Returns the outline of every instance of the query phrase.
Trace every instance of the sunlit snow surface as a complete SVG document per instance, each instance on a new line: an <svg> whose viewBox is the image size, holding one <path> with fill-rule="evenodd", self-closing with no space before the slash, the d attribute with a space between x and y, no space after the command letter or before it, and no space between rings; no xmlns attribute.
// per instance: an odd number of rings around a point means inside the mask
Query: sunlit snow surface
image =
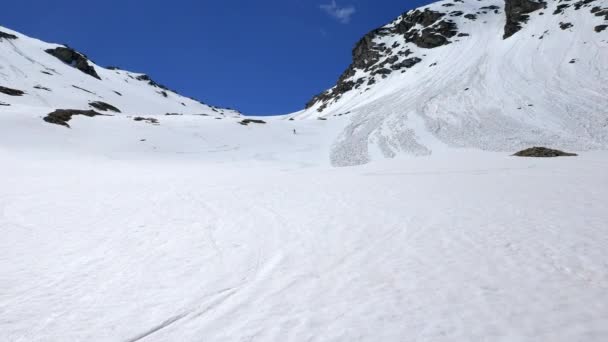
<svg viewBox="0 0 608 342"><path fill-rule="evenodd" d="M72 130L59 126L0 119L0 131L0 336L3 341L550 341L605 341L608 336L608 153L594 151L563 159L521 159L502 153L456 150L425 157L403 157L351 168L332 168L327 159L330 138L347 120L295 122L270 118L268 124L248 127L217 119L196 127L191 120L207 118L170 117L157 126L112 118L75 118Z"/></svg>

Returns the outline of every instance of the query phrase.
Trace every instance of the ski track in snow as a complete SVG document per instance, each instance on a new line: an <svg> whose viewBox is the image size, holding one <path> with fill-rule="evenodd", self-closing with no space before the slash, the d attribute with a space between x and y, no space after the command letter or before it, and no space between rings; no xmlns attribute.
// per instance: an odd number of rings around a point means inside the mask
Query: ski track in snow
<svg viewBox="0 0 608 342"><path fill-rule="evenodd" d="M0 330L5 341L87 340L92 341L295 341L406 340L603 341L608 335L608 239L606 234L608 183L605 152L557 160L518 159L491 153L464 152L441 156L395 160L354 168L337 169L324 166L286 168L285 162L248 163L244 174L236 164L214 164L175 160L170 164L148 160L134 163L103 159L88 163L62 159L41 161L8 152L3 154L0 205L0 251Z"/></svg>

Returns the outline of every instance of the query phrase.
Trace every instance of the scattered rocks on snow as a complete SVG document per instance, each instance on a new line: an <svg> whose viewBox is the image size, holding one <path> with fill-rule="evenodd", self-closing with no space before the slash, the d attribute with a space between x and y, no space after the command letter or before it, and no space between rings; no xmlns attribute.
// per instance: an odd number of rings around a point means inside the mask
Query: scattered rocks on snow
<svg viewBox="0 0 608 342"><path fill-rule="evenodd" d="M560 24L559 24L561 29L564 30L568 29L574 26L573 25L572 23L568 23L560 22Z"/></svg>
<svg viewBox="0 0 608 342"><path fill-rule="evenodd" d="M82 54L70 48L66 47L56 47L58 48L45 50L49 54L57 58L63 62L79 70L84 73L97 79L101 80L93 66L89 64L89 60Z"/></svg>
<svg viewBox="0 0 608 342"><path fill-rule="evenodd" d="M607 27L608 29L608 25L604 25L606 24L602 25L595 26L594 31L599 33L600 32L604 31Z"/></svg>
<svg viewBox="0 0 608 342"><path fill-rule="evenodd" d="M1 100L0 102L0 106L10 106L10 104L2 102Z"/></svg>
<svg viewBox="0 0 608 342"><path fill-rule="evenodd" d="M559 150L551 149L544 147L533 147L518 152L514 154L514 156L523 157L543 157L541 158L549 157L572 156L577 156L577 154L564 152Z"/></svg>
<svg viewBox="0 0 608 342"><path fill-rule="evenodd" d="M118 113L121 113L121 111L117 108L116 107L104 102L100 101L96 101L89 103L89 106L101 111L110 111Z"/></svg>
<svg viewBox="0 0 608 342"><path fill-rule="evenodd" d="M0 86L0 93L2 93L11 96L21 96L25 94L25 92L20 90L10 88L6 87Z"/></svg>
<svg viewBox="0 0 608 342"><path fill-rule="evenodd" d="M100 116L105 115L92 110L85 110L63 109L59 109L50 113L42 119L46 122L50 123L64 126L70 128L70 126L68 123L74 115L81 115L89 117Z"/></svg>

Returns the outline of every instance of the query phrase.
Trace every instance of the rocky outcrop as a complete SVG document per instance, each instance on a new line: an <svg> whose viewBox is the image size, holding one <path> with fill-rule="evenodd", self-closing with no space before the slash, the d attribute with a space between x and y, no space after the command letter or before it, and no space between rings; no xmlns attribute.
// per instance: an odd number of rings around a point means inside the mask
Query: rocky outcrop
<svg viewBox="0 0 608 342"><path fill-rule="evenodd" d="M0 42L3 39L10 40L14 40L18 38L18 37L12 34L7 33L0 31Z"/></svg>
<svg viewBox="0 0 608 342"><path fill-rule="evenodd" d="M138 76L135 78L139 81L144 81L148 83L150 85L164 90L171 91L168 87L165 86L154 81L149 75L144 74L139 76Z"/></svg>
<svg viewBox="0 0 608 342"><path fill-rule="evenodd" d="M101 111L111 111L117 113L121 113L121 111L117 108L116 107L104 102L100 101L96 101L89 103L89 106Z"/></svg>
<svg viewBox="0 0 608 342"><path fill-rule="evenodd" d="M45 51L49 54L57 58L63 62L79 70L84 73L97 79L101 80L94 67L90 64L88 59L80 53L70 48L66 47L58 47L54 49L49 49Z"/></svg>
<svg viewBox="0 0 608 342"><path fill-rule="evenodd" d="M398 71L403 72L422 61L421 57L409 57L413 52L409 49L403 49L400 42L395 42L390 47L380 41L382 37L402 36L405 43L410 43L420 48L430 49L451 43L450 39L458 34L457 25L448 18L445 13L426 9L422 10L414 10L404 13L391 24L371 31L356 43L352 52L352 63L342 74L334 87L315 96L306 105L306 109L322 102L318 110L321 111L328 105L330 101L339 99L346 92L359 88L365 84L369 87L377 82L375 76L385 78L392 73ZM365 71L367 77L352 79L357 74L357 70ZM451 12L453 16L459 16L463 14Z"/></svg>
<svg viewBox="0 0 608 342"><path fill-rule="evenodd" d="M526 23L529 18L528 14L543 8L547 5L545 2L538 0L505 0L505 5L506 23L505 25L503 39L507 39L517 32L522 29L522 24Z"/></svg>
<svg viewBox="0 0 608 342"><path fill-rule="evenodd" d="M11 96L21 96L25 94L25 92L20 90L10 88L6 87L0 86L0 93L2 93Z"/></svg>
<svg viewBox="0 0 608 342"><path fill-rule="evenodd" d="M518 152L514 154L514 156L523 157L539 157L544 158L549 157L572 156L577 156L577 154L565 152L559 150L551 149L544 147L533 147Z"/></svg>
<svg viewBox="0 0 608 342"><path fill-rule="evenodd" d="M68 123L74 115L81 115L89 117L99 116L104 115L92 110L86 110L64 109L59 109L50 113L42 119L46 122L63 126L70 128L70 126Z"/></svg>

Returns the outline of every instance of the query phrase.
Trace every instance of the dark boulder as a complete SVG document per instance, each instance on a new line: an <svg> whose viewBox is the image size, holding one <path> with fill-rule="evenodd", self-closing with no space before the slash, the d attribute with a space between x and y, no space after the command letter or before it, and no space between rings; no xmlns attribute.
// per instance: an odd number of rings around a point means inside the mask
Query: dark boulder
<svg viewBox="0 0 608 342"><path fill-rule="evenodd" d="M46 117L43 118L44 121L50 123L64 126L70 128L68 123L74 115L81 115L91 117L105 115L92 110L85 110L63 109L58 109L53 112L49 113Z"/></svg>
<svg viewBox="0 0 608 342"><path fill-rule="evenodd" d="M595 26L594 31L599 33L600 32L604 31L607 27L608 29L608 25L597 25L599 26Z"/></svg>
<svg viewBox="0 0 608 342"><path fill-rule="evenodd" d="M577 154L565 152L559 150L551 149L544 147L533 147L518 152L514 154L514 156L523 157L539 157L543 158L548 157L573 156L577 156Z"/></svg>
<svg viewBox="0 0 608 342"><path fill-rule="evenodd" d="M0 86L0 93L2 93L11 96L21 96L25 94L25 92L20 90L10 88L6 87Z"/></svg>
<svg viewBox="0 0 608 342"><path fill-rule="evenodd" d="M0 40L5 39L10 40L14 40L18 38L18 37L12 34L7 33L0 31Z"/></svg>
<svg viewBox="0 0 608 342"><path fill-rule="evenodd" d="M89 103L89 106L101 111L110 111L118 113L121 113L121 111L117 108L116 107L104 102L100 101L96 101Z"/></svg>
<svg viewBox="0 0 608 342"><path fill-rule="evenodd" d="M84 73L97 79L101 80L96 71L94 67L90 64L88 59L82 54L70 48L66 47L58 47L54 49L48 49L44 51L57 58L63 62L79 70Z"/></svg>
<svg viewBox="0 0 608 342"><path fill-rule="evenodd" d="M149 117L148 118L144 117L137 116L139 117L135 117L134 120L135 121L142 122L140 121L146 122L152 124L157 124L159 123L158 119Z"/></svg>
<svg viewBox="0 0 608 342"><path fill-rule="evenodd" d="M262 120L256 119L244 119L240 121L239 124L246 126L251 123L262 124L266 124L266 122Z"/></svg>

